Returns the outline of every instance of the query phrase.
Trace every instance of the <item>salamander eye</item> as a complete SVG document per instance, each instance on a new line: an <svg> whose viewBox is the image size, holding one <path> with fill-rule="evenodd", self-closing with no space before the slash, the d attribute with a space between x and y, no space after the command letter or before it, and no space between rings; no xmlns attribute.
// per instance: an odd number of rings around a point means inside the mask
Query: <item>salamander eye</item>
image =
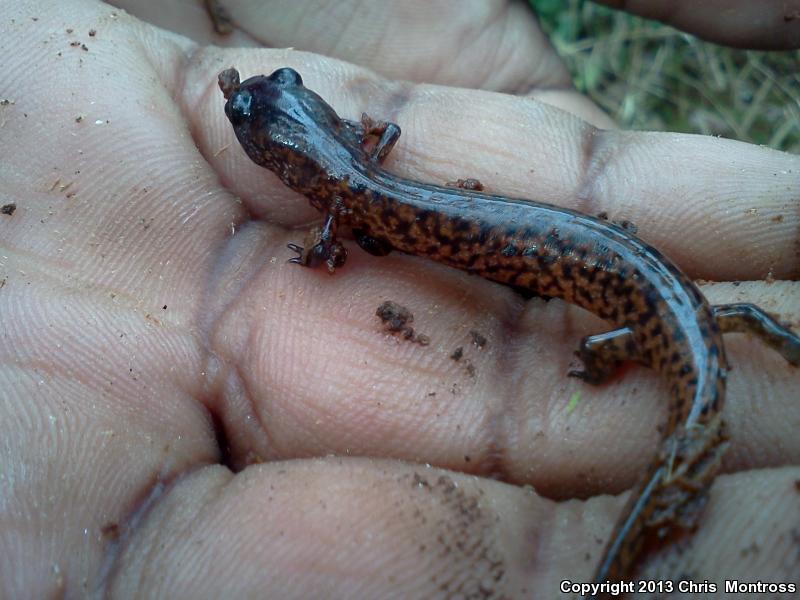
<svg viewBox="0 0 800 600"><path fill-rule="evenodd" d="M248 91L240 90L233 94L230 99L226 102L225 109L226 114L231 122L234 126L238 125L250 118L251 114L252 96Z"/></svg>
<svg viewBox="0 0 800 600"><path fill-rule="evenodd" d="M279 69L273 72L269 77L270 80L281 86L291 86L289 85L300 86L303 82L299 73L293 69L287 67Z"/></svg>

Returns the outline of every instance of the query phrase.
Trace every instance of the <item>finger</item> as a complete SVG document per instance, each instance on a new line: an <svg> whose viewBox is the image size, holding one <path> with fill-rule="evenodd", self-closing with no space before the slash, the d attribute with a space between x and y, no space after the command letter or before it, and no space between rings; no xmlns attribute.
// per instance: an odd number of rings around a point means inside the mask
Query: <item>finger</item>
<svg viewBox="0 0 800 600"><path fill-rule="evenodd" d="M139 19L189 38L198 44L238 47L263 46L262 41L251 36L240 27L233 27L229 33L221 34L215 30L213 17L204 0L185 2L178 0L167 0L157 3L148 2L144 0L114 0L107 3L113 6L122 9ZM215 6L222 6L226 11L228 2L217 2Z"/></svg>
<svg viewBox="0 0 800 600"><path fill-rule="evenodd" d="M478 0L454 0L432 3L421 0L400 3L384 0L366 3L349 0L332 2L271 0L266 2L223 2L233 18L236 28L268 47L288 47L331 56L369 68L387 77L517 93L536 87L572 89L570 76L536 23L533 13L526 3L504 1L489 3ZM194 20L200 18L201 2L187 12L184 3L177 0L161 3L157 11L146 1L130 0L116 3L141 18L192 37L196 30ZM191 15L192 19L184 22L184 15Z"/></svg>
<svg viewBox="0 0 800 600"><path fill-rule="evenodd" d="M404 134L385 164L390 171L420 181L441 183L467 177L480 179L489 192L551 203L594 215L605 213L613 220L634 222L640 236L670 257L692 276L720 280L800 277L797 249L800 242L800 215L794 194L800 187L800 158L742 142L694 135L597 130L570 115L546 105L511 96L423 85L389 84L353 67L305 54L282 52L255 56L227 55L223 64L237 64L245 77L283 66L293 66L304 76L307 86L321 94L344 118L356 118L363 112L398 123ZM222 98L207 92L213 83L208 73L219 65L210 55L194 69L189 90L206 93L204 109L195 116L213 120L213 127L198 128L204 148L224 180L254 214L285 223L299 222L286 216L299 214L300 222L313 218L314 211L294 212L297 196L280 186L273 175L251 163L238 146L222 113Z"/></svg>
<svg viewBox="0 0 800 600"><path fill-rule="evenodd" d="M362 65L391 78L431 82L462 87L488 89L512 93L526 92L533 87L572 89L570 76L536 23L533 13L526 3L504 1L491 3L475 0L430 3L423 0L401 3L384 0L367 4L349 1L328 3L328 10L319 11L319 2L306 0L302 2L244 3L232 10L244 23L252 23L275 46L291 46Z"/></svg>
<svg viewBox="0 0 800 600"><path fill-rule="evenodd" d="M467 597L559 597L562 582L589 582L613 516L621 506L620 499L600 498L584 502L552 503L526 490L430 468L380 461L329 459L254 466L233 478L221 468L204 469L174 484L154 510L147 513L118 556L109 586L112 596L256 596L290 598L329 597L433 597L458 594ZM796 510L795 469L752 472L717 480L700 531L679 549L650 556L643 577L677 582L682 575L702 583L706 579L720 586L735 573L742 580L790 580L793 574L792 515ZM769 498L769 511L763 511L763 498ZM770 544L763 541L764 531L770 533ZM759 560L744 560L748 554L755 554ZM720 545L720 539L736 541Z"/></svg>
<svg viewBox="0 0 800 600"><path fill-rule="evenodd" d="M421 0L400 3L387 0L364 3L350 0L321 3L317 1L224 2L236 25L232 36L212 35L209 18L202 14L200 1L187 11L184 1L173 0L155 5L144 0L127 0L116 3L143 19L205 43L233 46L263 45L269 47L290 47L330 56L361 65L390 78L437 83L444 85L492 90L535 97L575 114L597 126L614 127L613 121L590 100L574 90L569 73L540 30L528 5L518 1L502 1L487 4L481 0L453 1L432 3Z"/></svg>
<svg viewBox="0 0 800 600"><path fill-rule="evenodd" d="M479 591L524 597L535 579L534 568L541 579L554 559L530 556L530 540L514 528L523 526L529 536L544 528L536 520L550 522L554 504L513 487L428 468L383 461L327 459L281 463L252 467L233 479L220 468L199 472L178 483L148 517L124 549L112 588L115 597L135 588L146 595L253 596L291 598L328 597L338 598L431 597L441 593L462 591L468 597ZM583 571L592 568L588 563L579 565ZM576 545L587 547L591 542L587 540Z"/></svg>
<svg viewBox="0 0 800 600"><path fill-rule="evenodd" d="M800 47L800 2L779 0L721 0L699 3L682 0L599 0L600 2L644 17L658 20L713 42L736 47L780 50Z"/></svg>

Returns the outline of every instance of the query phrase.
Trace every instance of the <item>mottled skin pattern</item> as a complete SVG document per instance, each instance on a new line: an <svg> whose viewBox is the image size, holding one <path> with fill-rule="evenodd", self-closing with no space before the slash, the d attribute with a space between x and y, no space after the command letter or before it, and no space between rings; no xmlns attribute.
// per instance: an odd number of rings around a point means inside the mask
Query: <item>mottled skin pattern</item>
<svg viewBox="0 0 800 600"><path fill-rule="evenodd" d="M693 527L727 442L721 413L725 392L726 363L721 331L752 331L794 363L800 365L800 340L752 304L711 307L691 280L659 252L616 224L550 205L482 193L480 182L466 179L448 187L403 180L379 166L400 135L398 126L363 117L360 123L341 119L318 95L304 87L299 74L287 68L241 82L234 68L220 73L219 84L227 100L226 113L244 150L253 161L275 172L287 186L305 195L325 217L323 225L311 231L303 247L290 245L299 255L291 261L311 267L324 262L331 273L346 260L347 251L335 237L339 226L350 227L360 247L378 256L394 250L427 258L533 294L559 298L589 310L616 326L614 331L584 338L579 353L585 368L569 373L595 384L606 380L623 360L636 360L660 372L669 381L671 400L661 447L617 524L596 575L597 582L630 577L646 542L665 540L673 526Z"/></svg>

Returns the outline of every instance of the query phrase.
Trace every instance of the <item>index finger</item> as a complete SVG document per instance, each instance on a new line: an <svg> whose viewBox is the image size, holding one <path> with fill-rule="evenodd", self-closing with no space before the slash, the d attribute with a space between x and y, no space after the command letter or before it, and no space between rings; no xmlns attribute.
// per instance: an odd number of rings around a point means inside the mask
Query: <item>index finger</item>
<svg viewBox="0 0 800 600"><path fill-rule="evenodd" d="M490 193L542 201L596 215L604 213L612 220L635 222L639 236L669 256L693 277L716 280L795 278L800 274L800 212L796 201L800 182L800 159L792 155L736 141L686 134L600 130L561 110L535 100L491 92L387 81L359 67L300 52L259 50L248 54L230 52L223 63L197 63L194 89L209 90L220 65L237 64L244 78L288 65L301 73L309 88L318 92L345 118L356 119L362 112L400 124L403 134L385 165L390 171L420 181L441 183L467 177L479 179ZM222 96L211 92L205 108L215 113L204 142L223 177L257 216L267 216L287 225L314 217L306 203L280 185L273 175L249 162L235 142L222 112Z"/></svg>

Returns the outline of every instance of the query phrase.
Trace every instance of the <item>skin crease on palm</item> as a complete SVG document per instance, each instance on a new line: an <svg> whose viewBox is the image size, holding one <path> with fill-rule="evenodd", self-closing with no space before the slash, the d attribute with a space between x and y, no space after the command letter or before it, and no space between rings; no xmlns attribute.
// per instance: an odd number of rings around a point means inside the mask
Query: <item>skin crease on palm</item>
<svg viewBox="0 0 800 600"><path fill-rule="evenodd" d="M386 165L394 172L434 183L475 176L494 193L528 197L634 221L642 236L696 277L718 282L701 287L712 303L751 301L800 327L800 158L731 140L672 134L615 131L607 117L569 87L569 78L524 4L512 2L286 2L230 2L233 19L248 26L226 38L215 37L199 2L164 2L156 15L148 2L129 2L123 7L161 29L103 2L67 0L55 11L50 3L27 1L0 4L0 100L0 204L17 204L13 215L0 215L0 382L0 597L94 596L429 597L478 592L490 597L556 597L560 580L589 581L625 497L656 446L669 392L653 373L636 367L599 389L565 377L581 336L607 329L601 321L561 302L524 301L507 289L411 256L372 257L351 245L350 260L336 276L287 264L287 242L301 242L315 211L242 153L224 116L216 74L233 65L246 77L290 65L346 118L363 112L400 123L404 133ZM649 557L641 576L781 581L798 572L800 372L748 336L730 335L725 340L731 365L725 411L732 442L696 535ZM411 344L382 333L374 312L387 298L409 307L430 346ZM473 329L488 339L483 350L469 342ZM785 2L756 2L763 16ZM696 28L710 19L697 13Z"/></svg>

